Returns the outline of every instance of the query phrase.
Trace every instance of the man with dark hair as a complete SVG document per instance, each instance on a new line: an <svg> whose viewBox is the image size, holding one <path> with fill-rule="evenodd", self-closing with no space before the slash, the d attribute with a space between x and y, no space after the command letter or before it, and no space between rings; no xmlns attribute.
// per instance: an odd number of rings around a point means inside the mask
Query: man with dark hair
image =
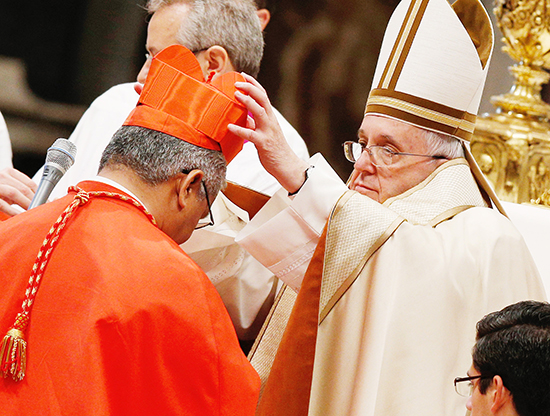
<svg viewBox="0 0 550 416"><path fill-rule="evenodd" d="M459 394L469 396L466 406L473 416L480 415L521 416L537 416L550 414L550 303L535 301L522 301L509 306L499 311L490 313L478 322L476 343L473 349L473 362L467 377L455 379L455 387Z"/></svg>
<svg viewBox="0 0 550 416"><path fill-rule="evenodd" d="M207 276L178 246L190 237L199 220L210 214L210 202L225 184L226 160L230 161L243 145L225 127L229 121L244 125L248 113L234 98L234 81L243 77L233 72L206 83L194 53L177 44L160 51L152 61L149 74L138 104L104 151L98 176L72 187L68 195L0 223L0 329L6 334L0 349L0 371L4 377L0 391L1 415L244 415L253 415L259 391L259 378L241 350L226 309Z"/></svg>
<svg viewBox="0 0 550 416"><path fill-rule="evenodd" d="M114 86L95 100L83 116L69 139L78 147L75 163L52 191L51 200L65 195L67 188L96 174L101 155L113 134L120 126L139 98L136 91L140 90L148 71L152 56L169 45L180 44L195 52L205 77L214 79L228 71L258 74L263 50L262 30L269 21L269 11L257 8L252 0L151 0L146 4L150 17L146 47L148 56L138 76L138 84L127 83ZM245 224L249 215L221 197L213 201L213 210L217 218L216 225L194 234L184 249L208 275L220 293L241 339L249 344L254 339L268 310L264 305L272 302L276 281L271 272L253 259L231 239ZM227 180L266 194L272 194L280 188L278 182L262 168L254 144L245 142L242 150L227 167ZM9 204L18 204L27 209L37 185L20 172L10 169L0 172L0 210L12 215L18 212ZM305 161L309 157L306 145L297 132L278 112L279 123L291 148ZM42 174L40 170L33 179L38 182Z"/></svg>

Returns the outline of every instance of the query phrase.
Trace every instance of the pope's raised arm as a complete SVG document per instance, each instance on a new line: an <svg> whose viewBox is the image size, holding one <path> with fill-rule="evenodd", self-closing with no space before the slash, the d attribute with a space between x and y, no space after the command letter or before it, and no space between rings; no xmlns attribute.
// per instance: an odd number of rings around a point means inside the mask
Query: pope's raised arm
<svg viewBox="0 0 550 416"><path fill-rule="evenodd" d="M240 137L253 143L257 148L260 160L265 169L278 180L281 185L290 193L294 193L301 187L305 180L305 172L309 166L308 163L298 157L291 148L285 139L265 90L256 79L246 74L242 74L248 82L238 82L234 85L240 90L235 93L236 98L247 107L249 114L247 127L245 128L231 124L228 129Z"/></svg>

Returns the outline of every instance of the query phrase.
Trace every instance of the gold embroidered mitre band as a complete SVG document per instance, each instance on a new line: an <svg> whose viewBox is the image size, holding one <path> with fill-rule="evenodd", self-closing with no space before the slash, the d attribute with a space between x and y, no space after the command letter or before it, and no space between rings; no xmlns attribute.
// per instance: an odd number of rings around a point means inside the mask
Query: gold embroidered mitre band
<svg viewBox="0 0 550 416"><path fill-rule="evenodd" d="M468 141L472 136L494 42L494 35L488 14L479 0L457 0L452 6L445 0L403 0L395 10L388 24L382 45L371 91L368 97L365 114L382 115L403 121L413 125Z"/></svg>

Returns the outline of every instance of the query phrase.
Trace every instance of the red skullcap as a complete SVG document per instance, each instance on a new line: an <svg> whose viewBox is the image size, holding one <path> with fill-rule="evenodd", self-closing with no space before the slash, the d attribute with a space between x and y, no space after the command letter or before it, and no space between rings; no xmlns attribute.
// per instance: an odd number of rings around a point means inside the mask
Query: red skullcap
<svg viewBox="0 0 550 416"><path fill-rule="evenodd" d="M239 73L231 72L221 75L211 82L206 82L198 61L190 50L180 45L172 45L159 52L152 60L149 72L137 106L126 119L124 125L139 126L165 133L190 143L204 148L222 151L228 164L242 148L244 141L228 131L227 126L230 123L242 126L246 125L247 109L234 98L235 89L234 82L246 80Z"/></svg>

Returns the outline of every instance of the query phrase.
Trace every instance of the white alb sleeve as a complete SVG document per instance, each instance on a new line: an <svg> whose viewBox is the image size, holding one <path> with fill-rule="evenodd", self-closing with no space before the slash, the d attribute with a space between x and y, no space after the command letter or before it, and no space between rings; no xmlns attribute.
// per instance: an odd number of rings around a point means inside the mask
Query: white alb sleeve
<svg viewBox="0 0 550 416"><path fill-rule="evenodd" d="M326 161L320 154L316 154L310 160L311 167L308 172L308 178L298 193L293 197L289 197L284 189L277 192L249 223L237 236L236 241L278 278L297 291L299 290L303 277L320 236L332 209L338 200L348 189L342 181Z"/></svg>

